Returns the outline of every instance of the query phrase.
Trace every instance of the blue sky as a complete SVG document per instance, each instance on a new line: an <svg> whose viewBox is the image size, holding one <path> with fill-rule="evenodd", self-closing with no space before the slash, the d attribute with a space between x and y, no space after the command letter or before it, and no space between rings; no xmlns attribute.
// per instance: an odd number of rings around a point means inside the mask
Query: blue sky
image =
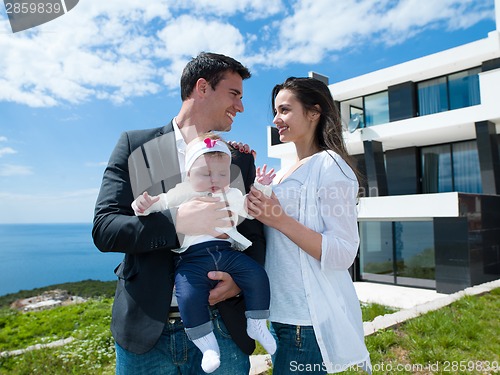
<svg viewBox="0 0 500 375"><path fill-rule="evenodd" d="M150 128L164 125L176 114L180 106L178 83L182 68L189 59L204 50L228 54L238 59L251 69L253 77L244 84L245 113L237 115L232 131L224 138L249 143L257 152L257 164L278 165L277 160L267 159L266 128L271 122L270 93L273 86L290 76L306 76L311 70L328 76L333 83L483 38L495 29L494 0L348 0L344 1L314 0L285 1L277 0L162 0L141 2L132 0L80 0L79 4L64 16L35 28L12 34L4 6L0 2L0 223L63 222L90 222L104 167L121 132L130 129Z"/></svg>

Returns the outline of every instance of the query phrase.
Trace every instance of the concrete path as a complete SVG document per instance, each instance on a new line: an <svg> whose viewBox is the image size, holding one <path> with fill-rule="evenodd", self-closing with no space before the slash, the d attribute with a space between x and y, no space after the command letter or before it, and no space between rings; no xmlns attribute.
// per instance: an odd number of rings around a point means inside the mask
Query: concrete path
<svg viewBox="0 0 500 375"><path fill-rule="evenodd" d="M0 352L0 358L2 357L6 357L20 355L30 351L43 349L46 348L53 348L63 346L73 341L74 340L73 336L68 338L59 340L44 344L38 344L30 346L24 349L9 351Z"/></svg>
<svg viewBox="0 0 500 375"><path fill-rule="evenodd" d="M419 316L431 311L437 310L443 307L447 306L465 296L480 295L500 287L500 279L495 281L490 282L467 288L461 291L452 294L426 293L416 290L413 293L406 288L402 289L400 297L401 301L399 306L405 306L404 308L394 313L376 317L372 322L363 322L365 336L375 333L379 330L393 327L405 321ZM393 304L387 306L393 306L397 304L398 292L394 289L388 296L384 294L384 299ZM415 303L411 303L409 297L413 295L416 301ZM364 302L360 296L357 297Z"/></svg>
<svg viewBox="0 0 500 375"><path fill-rule="evenodd" d="M434 290L416 288L366 282L355 282L354 285L360 301L364 303L377 303L382 305L399 309L407 309L419 305L447 296L447 294L442 294L438 293Z"/></svg>

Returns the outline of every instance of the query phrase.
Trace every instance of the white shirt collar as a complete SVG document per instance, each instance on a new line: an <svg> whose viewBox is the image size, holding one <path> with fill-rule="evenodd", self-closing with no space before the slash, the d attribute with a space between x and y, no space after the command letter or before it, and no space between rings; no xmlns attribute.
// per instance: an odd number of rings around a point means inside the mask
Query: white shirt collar
<svg viewBox="0 0 500 375"><path fill-rule="evenodd" d="M175 137L177 148L180 153L185 154L185 151L187 144L183 137L181 132L180 131L178 124L175 117L174 117L172 121Z"/></svg>
<svg viewBox="0 0 500 375"><path fill-rule="evenodd" d="M177 150L179 152L177 152L182 181L184 181L186 176L185 165L185 158L186 148L187 144L183 137L176 120L175 116L172 121L174 131Z"/></svg>

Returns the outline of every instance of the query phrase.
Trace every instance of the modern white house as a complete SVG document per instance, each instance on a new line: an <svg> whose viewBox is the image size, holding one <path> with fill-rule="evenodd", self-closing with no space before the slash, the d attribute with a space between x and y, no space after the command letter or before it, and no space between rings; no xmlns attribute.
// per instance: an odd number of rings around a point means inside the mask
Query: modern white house
<svg viewBox="0 0 500 375"><path fill-rule="evenodd" d="M451 293L469 286L500 278L500 14L500 0L496 0L497 28L484 39L367 74L329 85L345 126L345 139L350 153L357 159L359 169L366 176L360 201L358 218L361 241L358 258L353 268L353 279L431 288L443 293ZM283 167L295 160L294 144L282 144L271 126L268 131L268 156L280 159Z"/></svg>

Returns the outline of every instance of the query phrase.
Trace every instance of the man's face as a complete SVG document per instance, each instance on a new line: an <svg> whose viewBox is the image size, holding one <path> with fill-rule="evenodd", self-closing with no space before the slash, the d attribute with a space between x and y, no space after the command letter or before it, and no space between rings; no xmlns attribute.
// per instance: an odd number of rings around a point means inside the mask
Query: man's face
<svg viewBox="0 0 500 375"><path fill-rule="evenodd" d="M205 154L197 158L189 171L189 180L195 192L200 192L220 193L226 190L230 183L230 170L231 160L228 154Z"/></svg>
<svg viewBox="0 0 500 375"><path fill-rule="evenodd" d="M242 101L243 89L243 81L241 77L238 73L230 72L226 72L225 76L217 85L214 91L210 85L208 85L205 100L205 112L211 124L211 130L216 131L230 131L234 118L238 112L243 112L244 109Z"/></svg>

